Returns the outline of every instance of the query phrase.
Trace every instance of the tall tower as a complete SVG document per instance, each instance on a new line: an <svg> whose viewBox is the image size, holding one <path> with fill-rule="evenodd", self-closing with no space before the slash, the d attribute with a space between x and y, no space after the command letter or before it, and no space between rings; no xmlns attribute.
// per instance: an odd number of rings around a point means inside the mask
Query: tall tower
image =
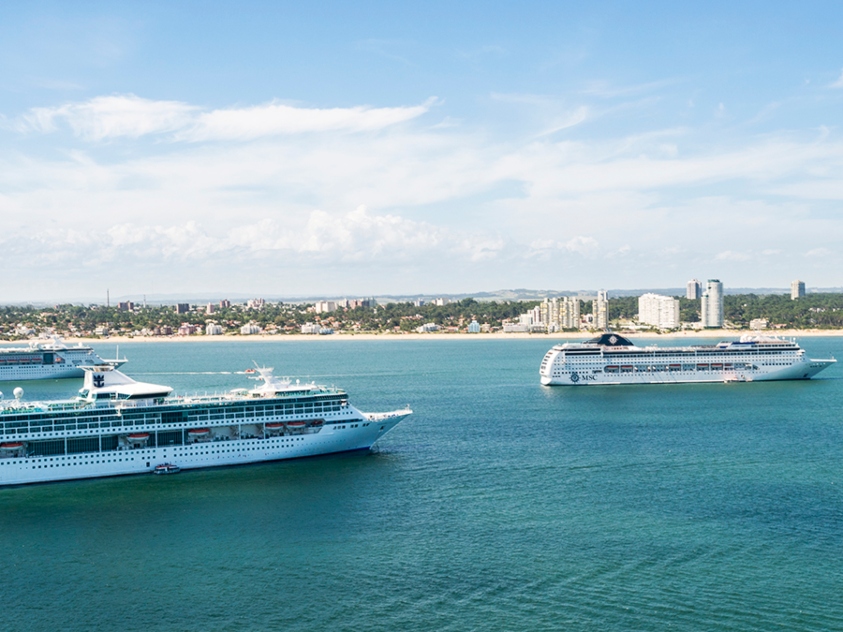
<svg viewBox="0 0 843 632"><path fill-rule="evenodd" d="M791 299L794 300L805 296L806 292L805 285L804 281L796 280L791 283Z"/></svg>
<svg viewBox="0 0 843 632"><path fill-rule="evenodd" d="M702 288L701 283L696 279L687 282L686 289L686 298L692 300L700 299L702 294Z"/></svg>
<svg viewBox="0 0 843 632"><path fill-rule="evenodd" d="M702 326L708 328L722 328L724 323L723 287L721 281L714 279L710 279L707 283L705 292L702 294L701 306Z"/></svg>
<svg viewBox="0 0 843 632"><path fill-rule="evenodd" d="M608 329L609 320L608 316L609 312L608 307L608 295L606 290L599 290L597 297L593 302L594 325L596 329Z"/></svg>

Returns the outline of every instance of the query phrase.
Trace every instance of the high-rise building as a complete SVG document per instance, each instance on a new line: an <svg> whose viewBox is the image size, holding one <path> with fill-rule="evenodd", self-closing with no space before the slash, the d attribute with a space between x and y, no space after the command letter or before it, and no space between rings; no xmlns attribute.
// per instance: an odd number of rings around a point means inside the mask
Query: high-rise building
<svg viewBox="0 0 843 632"><path fill-rule="evenodd" d="M608 297L607 291L601 289L598 293L597 297L593 302L594 327L597 329L608 329L609 320Z"/></svg>
<svg viewBox="0 0 843 632"><path fill-rule="evenodd" d="M561 329L578 329L580 320L580 302L579 298L573 297L562 297L560 298L546 298L540 306L540 323L546 325L548 332L558 331Z"/></svg>
<svg viewBox="0 0 843 632"><path fill-rule="evenodd" d="M700 281L696 279L693 279L687 283L686 288L686 298L692 300L700 299L702 294L702 287Z"/></svg>
<svg viewBox="0 0 843 632"><path fill-rule="evenodd" d="M714 279L709 279L706 285L706 289L701 298L701 318L703 327L710 328L722 328L724 323L723 287L721 281Z"/></svg>
<svg viewBox="0 0 843 632"><path fill-rule="evenodd" d="M680 323L680 317L679 300L672 297L654 294L655 293L648 293L639 297L639 322L656 326L662 329L674 329L679 327Z"/></svg>
<svg viewBox="0 0 843 632"><path fill-rule="evenodd" d="M796 280L791 283L791 299L795 300L801 297L804 297L806 293L805 285L804 281Z"/></svg>

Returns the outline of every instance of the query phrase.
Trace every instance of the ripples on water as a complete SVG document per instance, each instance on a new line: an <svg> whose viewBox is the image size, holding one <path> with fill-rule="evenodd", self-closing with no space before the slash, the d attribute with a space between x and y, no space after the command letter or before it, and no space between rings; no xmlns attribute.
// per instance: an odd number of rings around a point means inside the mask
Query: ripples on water
<svg viewBox="0 0 843 632"><path fill-rule="evenodd" d="M173 477L141 476L0 489L4 626L16 630L326 630L616 630L843 629L843 499L841 495L841 366L834 366L813 382L545 389L538 385L538 366L548 341L334 341L304 342L122 345L131 375L172 385L180 392L215 392L250 384L240 373L254 361L276 367L276 373L343 386L363 410L388 410L410 403L416 411L371 453L189 472ZM63 396L80 382L27 383L27 398ZM843 339L804 339L812 355L841 354Z"/></svg>

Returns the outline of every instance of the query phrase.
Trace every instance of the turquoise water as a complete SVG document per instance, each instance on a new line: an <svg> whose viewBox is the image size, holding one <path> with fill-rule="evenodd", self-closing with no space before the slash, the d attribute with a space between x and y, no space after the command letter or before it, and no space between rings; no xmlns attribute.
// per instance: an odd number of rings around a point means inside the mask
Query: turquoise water
<svg viewBox="0 0 843 632"><path fill-rule="evenodd" d="M396 341L316 341L120 345L131 361L124 370L140 379L173 385L180 391L212 391L250 385L239 372L255 361L276 367L276 373L343 386L362 410L390 410L410 403L416 413L383 440L377 452L190 472L171 477L140 476L0 489L0 525L3 629L18 630L772 630L843 630L843 418L843 366L833 366L811 382L546 389L538 385L538 364L550 344L545 340ZM843 338L807 338L800 341L814 357L843 356ZM80 381L26 383L27 398L67 395ZM114 345L98 345L97 350L112 356Z"/></svg>

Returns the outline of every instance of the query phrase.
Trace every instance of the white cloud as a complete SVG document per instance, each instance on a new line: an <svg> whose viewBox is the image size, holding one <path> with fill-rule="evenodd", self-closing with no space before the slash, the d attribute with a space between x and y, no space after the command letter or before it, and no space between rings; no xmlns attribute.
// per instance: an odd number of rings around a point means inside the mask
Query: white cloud
<svg viewBox="0 0 843 632"><path fill-rule="evenodd" d="M742 252L737 252L729 250L718 253L715 257L715 261L731 261L738 262L747 261L752 258L749 254Z"/></svg>
<svg viewBox="0 0 843 632"><path fill-rule="evenodd" d="M302 108L276 103L247 108L215 110L198 116L194 126L184 130L178 137L192 141L215 140L246 140L272 135L338 131L349 132L366 132L379 130L422 116L435 103L435 99L430 99L421 105L408 107L376 108L363 107L318 109L314 108Z"/></svg>
<svg viewBox="0 0 843 632"><path fill-rule="evenodd" d="M839 77L834 82L830 83L828 87L836 89L843 88L843 71L841 71L841 73Z"/></svg>
<svg viewBox="0 0 843 632"><path fill-rule="evenodd" d="M247 108L232 108L203 111L199 107L176 101L155 101L129 94L99 97L80 103L70 103L55 107L34 108L21 117L17 125L18 131L56 132L62 123L68 125L75 135L93 141L124 137L133 138L154 134L172 133L177 140L199 141L216 140L248 140L268 136L314 132L372 132L411 120L424 114L437 102L434 97L417 106L375 108L360 106L345 108L313 108L297 107L276 102Z"/></svg>
<svg viewBox="0 0 843 632"><path fill-rule="evenodd" d="M176 131L191 123L198 108L177 101L156 101L145 99L130 94L98 97L82 103L68 104L51 108L34 108L22 117L19 127L22 131L31 130L47 133L56 131L61 121L66 123L76 135L89 140L123 137L137 138L145 135Z"/></svg>
<svg viewBox="0 0 843 632"><path fill-rule="evenodd" d="M564 246L566 250L584 255L590 255L595 253L599 245L596 239L590 237L578 236L566 242Z"/></svg>
<svg viewBox="0 0 843 632"><path fill-rule="evenodd" d="M805 257L818 258L825 258L835 254L827 248L823 247L819 247L810 250L805 253Z"/></svg>

